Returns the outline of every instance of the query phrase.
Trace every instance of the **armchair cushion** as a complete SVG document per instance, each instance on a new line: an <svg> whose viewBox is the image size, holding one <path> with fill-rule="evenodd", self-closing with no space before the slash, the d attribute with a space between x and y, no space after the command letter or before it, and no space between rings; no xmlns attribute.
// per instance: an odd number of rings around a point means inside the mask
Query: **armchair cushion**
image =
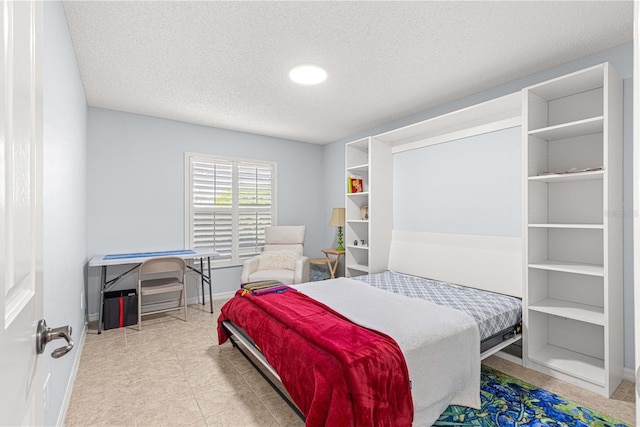
<svg viewBox="0 0 640 427"><path fill-rule="evenodd" d="M303 244L305 235L305 226L273 226L265 228L265 239L266 243L292 245Z"/></svg>
<svg viewBox="0 0 640 427"><path fill-rule="evenodd" d="M300 256L293 251L289 250L284 250L282 251L272 251L264 252L257 257L259 262L258 265L258 270L294 270L295 268L296 261Z"/></svg>

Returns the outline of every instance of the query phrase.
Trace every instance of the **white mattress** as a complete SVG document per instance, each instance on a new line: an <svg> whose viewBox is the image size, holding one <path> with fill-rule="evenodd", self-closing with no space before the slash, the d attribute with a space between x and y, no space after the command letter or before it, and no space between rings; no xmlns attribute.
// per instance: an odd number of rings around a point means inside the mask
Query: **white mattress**
<svg viewBox="0 0 640 427"><path fill-rule="evenodd" d="M419 299L412 298L378 289L353 279L339 278L325 281L305 283L293 286L298 290L338 311L355 323L384 333L394 338L403 352L411 379L415 426L431 426L448 405L453 404L480 408L480 360L478 350L480 343L478 328L474 319L466 313Z"/></svg>

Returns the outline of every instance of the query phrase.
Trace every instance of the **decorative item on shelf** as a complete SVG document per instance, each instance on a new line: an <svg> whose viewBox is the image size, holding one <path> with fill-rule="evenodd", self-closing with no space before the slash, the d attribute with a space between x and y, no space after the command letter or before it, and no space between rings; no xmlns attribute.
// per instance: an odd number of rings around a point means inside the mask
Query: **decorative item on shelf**
<svg viewBox="0 0 640 427"><path fill-rule="evenodd" d="M362 246L366 246L366 243L364 239L363 240L362 238L361 243Z"/></svg>
<svg viewBox="0 0 640 427"><path fill-rule="evenodd" d="M354 246L357 246L358 244L357 238L355 241L354 239Z"/></svg>
<svg viewBox="0 0 640 427"><path fill-rule="evenodd" d="M368 206L363 206L360 208L361 220L365 220L365 221L369 219L368 210Z"/></svg>
<svg viewBox="0 0 640 427"><path fill-rule="evenodd" d="M573 167L565 171L559 172L554 172L544 171L537 174L539 176L553 175L570 174L586 172L592 172L597 171L604 170L604 166L599 166L597 167L592 167L580 168Z"/></svg>
<svg viewBox="0 0 640 427"><path fill-rule="evenodd" d="M340 251L344 250L343 243L343 237L342 228L345 224L345 208L333 208L332 214L329 225L332 226L338 227L337 238L337 245L336 250Z"/></svg>
<svg viewBox="0 0 640 427"><path fill-rule="evenodd" d="M347 177L348 181L347 185L348 183L347 190L348 188L348 193L359 193L364 191L363 184L363 180L359 177L355 176Z"/></svg>

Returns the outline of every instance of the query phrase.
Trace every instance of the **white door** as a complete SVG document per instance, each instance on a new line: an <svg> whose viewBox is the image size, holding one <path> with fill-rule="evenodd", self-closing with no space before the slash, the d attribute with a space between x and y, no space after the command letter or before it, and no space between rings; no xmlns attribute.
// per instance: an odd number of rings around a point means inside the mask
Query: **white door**
<svg viewBox="0 0 640 427"><path fill-rule="evenodd" d="M1 22L3 39L0 63L0 299L0 425L43 425L43 383L41 371L42 358L36 355L36 327L43 314L42 295L42 46L42 3L34 1L2 1Z"/></svg>

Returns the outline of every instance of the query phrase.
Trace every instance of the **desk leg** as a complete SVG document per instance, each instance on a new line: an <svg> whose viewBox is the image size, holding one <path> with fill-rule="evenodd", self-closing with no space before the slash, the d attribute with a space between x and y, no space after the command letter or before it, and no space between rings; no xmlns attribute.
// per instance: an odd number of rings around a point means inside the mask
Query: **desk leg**
<svg viewBox="0 0 640 427"><path fill-rule="evenodd" d="M102 329L103 313L104 295L106 283L107 266L101 266L100 292L99 299L99 303L98 310L99 308L98 325L98 334L101 334Z"/></svg>
<svg viewBox="0 0 640 427"><path fill-rule="evenodd" d="M202 303L203 307L205 304L204 285L205 280L204 277L204 268L203 264L204 262L203 258L200 258L200 273L201 283Z"/></svg>
<svg viewBox="0 0 640 427"><path fill-rule="evenodd" d="M208 282L209 286L210 304L210 310L212 314L213 312L213 307L212 288L212 279L211 272L210 257L207 257L208 271Z"/></svg>

